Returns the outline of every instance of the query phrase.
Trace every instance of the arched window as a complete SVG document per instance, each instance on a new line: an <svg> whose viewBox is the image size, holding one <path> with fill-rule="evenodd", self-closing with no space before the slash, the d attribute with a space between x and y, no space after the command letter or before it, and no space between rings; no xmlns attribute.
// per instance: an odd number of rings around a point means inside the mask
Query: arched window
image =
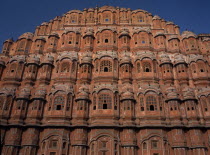
<svg viewBox="0 0 210 155"><path fill-rule="evenodd" d="M19 44L18 51L20 51L20 52L24 50L24 45L25 47L26 41L25 40L21 40Z"/></svg>
<svg viewBox="0 0 210 155"><path fill-rule="evenodd" d="M144 18L140 15L138 16L137 17L138 22L144 22Z"/></svg>
<svg viewBox="0 0 210 155"><path fill-rule="evenodd" d="M144 111L144 98L142 97L140 97L140 101L141 111Z"/></svg>
<svg viewBox="0 0 210 155"><path fill-rule="evenodd" d="M147 143L145 141L143 144L143 149L147 149Z"/></svg>
<svg viewBox="0 0 210 155"><path fill-rule="evenodd" d="M99 103L99 107L98 105L99 109L111 109L112 107L112 99L110 95L108 94L103 94L105 93L101 94L100 93L98 101Z"/></svg>
<svg viewBox="0 0 210 155"><path fill-rule="evenodd" d="M54 103L54 110L62 110L64 107L64 97L62 96L57 96L56 98L55 96Z"/></svg>
<svg viewBox="0 0 210 155"><path fill-rule="evenodd" d="M199 62L198 63L198 67L200 72L205 72L205 63L201 61Z"/></svg>
<svg viewBox="0 0 210 155"><path fill-rule="evenodd" d="M50 148L56 149L58 146L58 141L56 140L51 140L49 145L49 149Z"/></svg>
<svg viewBox="0 0 210 155"><path fill-rule="evenodd" d="M11 63L10 72L13 73L16 71L16 64L14 62L12 65Z"/></svg>
<svg viewBox="0 0 210 155"><path fill-rule="evenodd" d="M109 42L108 39L105 39L105 43L108 43Z"/></svg>
<svg viewBox="0 0 210 155"><path fill-rule="evenodd" d="M0 110L3 110L4 101L4 97L2 96L0 96Z"/></svg>
<svg viewBox="0 0 210 155"><path fill-rule="evenodd" d="M140 73L140 62L138 62L137 65L137 73Z"/></svg>
<svg viewBox="0 0 210 155"><path fill-rule="evenodd" d="M148 96L146 99L147 112L148 111L157 111L157 102L155 97L153 96Z"/></svg>
<svg viewBox="0 0 210 155"><path fill-rule="evenodd" d="M195 73L196 73L196 65L194 64L193 63L191 69L192 67L192 72Z"/></svg>
<svg viewBox="0 0 210 155"><path fill-rule="evenodd" d="M207 98L203 97L201 98L201 102L203 106L204 111L208 111L208 107L207 104L206 99Z"/></svg>
<svg viewBox="0 0 210 155"><path fill-rule="evenodd" d="M70 69L69 64L68 62L63 62L65 63L62 63L61 67L61 71L62 73L67 72L69 72L69 67Z"/></svg>
<svg viewBox="0 0 210 155"><path fill-rule="evenodd" d="M151 72L152 71L151 64L147 62L146 61L143 65L143 68L144 72Z"/></svg>
<svg viewBox="0 0 210 155"><path fill-rule="evenodd" d="M107 60L103 60L100 64L100 71L103 72L112 72L112 65L111 61Z"/></svg>

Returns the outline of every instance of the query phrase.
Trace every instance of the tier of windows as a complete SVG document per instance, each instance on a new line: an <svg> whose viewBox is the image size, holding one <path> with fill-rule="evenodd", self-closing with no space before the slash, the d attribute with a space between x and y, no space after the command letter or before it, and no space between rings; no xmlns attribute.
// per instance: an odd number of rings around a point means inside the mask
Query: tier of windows
<svg viewBox="0 0 210 155"><path fill-rule="evenodd" d="M182 52L188 52L199 53L198 48L196 41L188 40L185 39L184 41L180 43L176 40L173 40L167 41L165 37L163 36L159 36L155 38L154 38L149 34L145 32L144 33L140 32L139 34L134 34L132 38L128 36L124 36L120 37L121 34L117 34L117 33L110 30L105 30L100 33L98 33L94 38L94 36L82 38L80 34L72 32L67 34L64 33L61 37L55 36L49 36L49 37L46 41L44 40L37 40L33 42L32 40L27 40L25 39L19 40L14 44L17 44L15 51L18 53L19 52L36 52L41 53L45 51L50 51L48 50L53 49L54 53L57 50L63 49L64 48L75 47L79 48L81 46L92 46L96 45L96 47L101 45L105 46L110 45L115 46L120 48L124 46L130 46L134 48L140 48L151 47L149 46L156 48L166 48L170 51L178 50L180 49L184 51ZM6 42L4 46L5 48L2 50L7 51L6 44ZM184 48L179 48L182 44ZM190 43L190 47L189 49L189 45Z"/></svg>

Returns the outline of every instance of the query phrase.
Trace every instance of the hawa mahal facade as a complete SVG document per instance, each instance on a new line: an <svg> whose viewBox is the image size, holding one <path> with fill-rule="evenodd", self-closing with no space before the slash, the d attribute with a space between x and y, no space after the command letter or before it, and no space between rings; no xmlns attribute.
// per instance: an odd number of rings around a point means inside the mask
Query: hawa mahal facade
<svg viewBox="0 0 210 155"><path fill-rule="evenodd" d="M123 8L107 6L81 10L73 10L48 22L44 22L36 28L35 33L24 33L15 41L10 39L5 41L0 56L0 125L1 137L0 150L2 155L112 155L210 155L210 67L210 34L203 34L197 35L189 31L185 31L180 35L179 27L172 22L166 21L143 10L134 10Z"/></svg>

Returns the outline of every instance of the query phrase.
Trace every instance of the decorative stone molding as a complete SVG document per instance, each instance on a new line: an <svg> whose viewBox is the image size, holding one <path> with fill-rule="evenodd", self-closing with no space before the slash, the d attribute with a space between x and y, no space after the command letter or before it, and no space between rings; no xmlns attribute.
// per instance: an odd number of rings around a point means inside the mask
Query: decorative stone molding
<svg viewBox="0 0 210 155"><path fill-rule="evenodd" d="M188 56L188 62L189 64L193 62L198 62L196 61L201 60L205 62L206 62L206 59L202 56L204 55L198 55L192 54Z"/></svg>
<svg viewBox="0 0 210 155"><path fill-rule="evenodd" d="M156 93L157 95L161 93L159 86L155 85L141 85L143 86L139 87L137 94L137 96L140 94L144 94L144 96L147 92L151 91Z"/></svg>
<svg viewBox="0 0 210 155"><path fill-rule="evenodd" d="M62 91L63 93L67 95L67 94L72 93L70 94L74 94L74 90L72 85L57 84L55 84L52 86L51 93L50 91L49 95L53 94L51 95L55 95L58 91Z"/></svg>
<svg viewBox="0 0 210 155"><path fill-rule="evenodd" d="M130 37L129 33L129 29L125 27L121 28L120 31L119 38L123 36L127 36Z"/></svg>
<svg viewBox="0 0 210 155"><path fill-rule="evenodd" d="M34 99L43 99L44 100L46 96L47 92L45 87L44 87L41 86L37 88L34 93L32 97Z"/></svg>
<svg viewBox="0 0 210 155"><path fill-rule="evenodd" d="M151 28L147 27L134 27L133 30L133 34L141 32L144 32L151 33Z"/></svg>
<svg viewBox="0 0 210 155"><path fill-rule="evenodd" d="M198 99L199 98L202 96L206 96L206 97L210 95L210 88L208 87L202 87L204 88L199 88L197 92Z"/></svg>
<svg viewBox="0 0 210 155"><path fill-rule="evenodd" d="M160 55L160 65L167 63L172 63L169 56L167 55L169 54L164 53Z"/></svg>
<svg viewBox="0 0 210 155"><path fill-rule="evenodd" d="M27 59L27 64L34 64L38 65L40 61L39 57L35 55L30 55Z"/></svg>
<svg viewBox="0 0 210 155"><path fill-rule="evenodd" d="M54 57L49 54L47 54L47 56L46 54L41 62L41 64L49 64L53 65L54 59Z"/></svg>
<svg viewBox="0 0 210 155"><path fill-rule="evenodd" d="M179 99L177 91L175 87L171 86L167 88L166 87L166 92L167 100L178 99Z"/></svg>
<svg viewBox="0 0 210 155"><path fill-rule="evenodd" d="M148 58L152 60L155 60L156 58L153 52L147 51L143 52L136 52L135 59L136 62L139 58L139 60L143 60L144 58Z"/></svg>
<svg viewBox="0 0 210 155"><path fill-rule="evenodd" d="M77 52L73 51L65 51L61 53L60 53L57 59L57 61L62 61L64 59L77 60L78 60L78 56Z"/></svg>
<svg viewBox="0 0 210 155"><path fill-rule="evenodd" d="M113 59L117 59L118 57L118 55L116 51L97 51L93 58L95 59L93 60L97 59L101 59L103 57L111 57Z"/></svg>
<svg viewBox="0 0 210 155"><path fill-rule="evenodd" d="M111 26L101 26L99 27L98 28L97 33L100 32L100 33L104 30L110 30L114 33L118 31L116 31L117 29L118 28Z"/></svg>
<svg viewBox="0 0 210 155"><path fill-rule="evenodd" d="M157 15L156 15L151 19L154 20L161 20L161 18Z"/></svg>
<svg viewBox="0 0 210 155"><path fill-rule="evenodd" d="M94 86L92 94L93 93L95 92L98 93L102 90L107 89L113 92L113 93L118 92L118 86L117 85L107 84L102 84L104 83L97 85Z"/></svg>
<svg viewBox="0 0 210 155"><path fill-rule="evenodd" d="M12 56L9 61L9 63L13 62L14 61L26 63L25 62L26 57L23 55L14 55L16 56Z"/></svg>
<svg viewBox="0 0 210 155"><path fill-rule="evenodd" d="M181 54L175 54L174 57L174 65L176 65L182 63L186 63L186 62L183 55Z"/></svg>
<svg viewBox="0 0 210 155"><path fill-rule="evenodd" d="M88 100L89 98L89 90L88 86L84 85L83 85L79 87L77 95L77 100L83 100L81 99L85 100Z"/></svg>
<svg viewBox="0 0 210 155"><path fill-rule="evenodd" d="M182 90L183 96L184 101L185 100L190 99L195 99L195 96L193 88L187 87L186 87Z"/></svg>
<svg viewBox="0 0 210 155"><path fill-rule="evenodd" d="M84 37L87 36L93 36L94 38L94 29L91 27L87 27L89 28L86 28L84 35Z"/></svg>
<svg viewBox="0 0 210 155"><path fill-rule="evenodd" d="M15 88L7 87L2 87L4 88L0 88L0 94L4 94L5 96L9 96L10 95L14 97L15 95L16 89Z"/></svg>
<svg viewBox="0 0 210 155"><path fill-rule="evenodd" d="M31 90L30 92L31 88L27 86L23 87L18 90L17 96L16 94L17 97L15 98L20 99L29 99L30 97Z"/></svg>

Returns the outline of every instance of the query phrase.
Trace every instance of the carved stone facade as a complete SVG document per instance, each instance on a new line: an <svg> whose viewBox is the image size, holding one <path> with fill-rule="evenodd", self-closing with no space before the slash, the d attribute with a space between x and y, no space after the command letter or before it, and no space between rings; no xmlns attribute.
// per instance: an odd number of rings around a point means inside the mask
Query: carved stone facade
<svg viewBox="0 0 210 155"><path fill-rule="evenodd" d="M35 33L25 33L19 37L17 41L6 40L3 45L3 50L0 56L0 107L1 141L0 150L2 155L86 155L199 155L206 155L210 153L210 34L203 34L197 35L189 31L179 32L179 27L172 22L168 22L143 10L135 10L106 6L98 8L83 9L85 11L73 10L68 12L62 16L44 23L37 27Z"/></svg>

